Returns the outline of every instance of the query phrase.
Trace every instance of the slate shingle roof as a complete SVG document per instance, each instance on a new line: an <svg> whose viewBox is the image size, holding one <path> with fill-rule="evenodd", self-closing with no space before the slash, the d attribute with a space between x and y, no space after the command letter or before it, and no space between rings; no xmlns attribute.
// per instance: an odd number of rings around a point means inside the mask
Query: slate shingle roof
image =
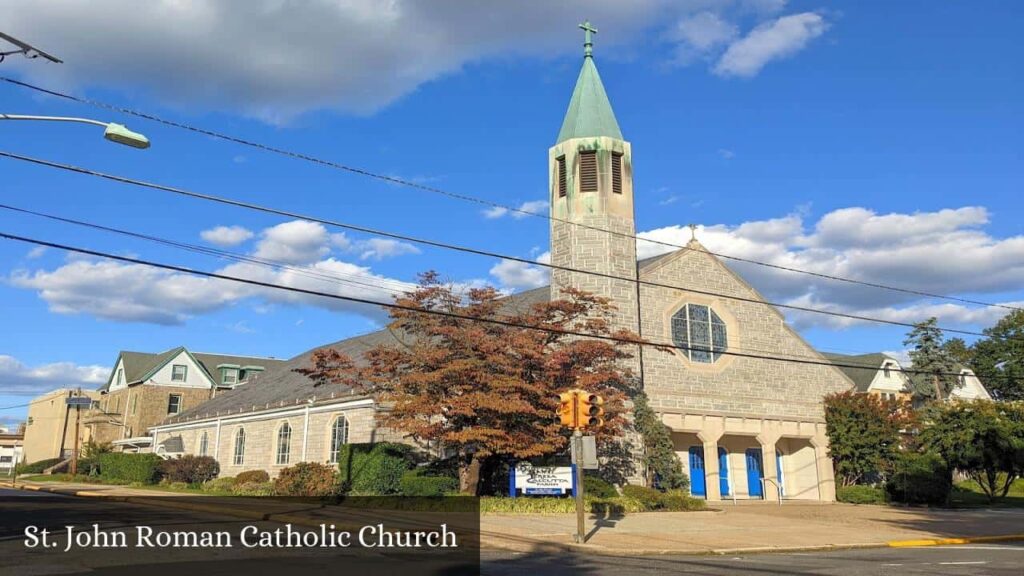
<svg viewBox="0 0 1024 576"><path fill-rule="evenodd" d="M894 360L883 353L872 353L857 355L849 355L830 353L822 353L825 358L832 362L853 381L858 392L867 392L878 371L881 370L884 362ZM873 366L873 368L857 368L846 365L867 366Z"/></svg>
<svg viewBox="0 0 1024 576"><path fill-rule="evenodd" d="M157 369L184 351L185 347L178 347L159 353L149 353L129 351L120 352L119 357L123 365L125 382L129 384L139 383ZM261 366L268 370L284 361L270 358L204 353L190 353L216 382L217 366L221 364L233 364L241 366ZM99 390L104 391L108 390L112 382L114 373Z"/></svg>

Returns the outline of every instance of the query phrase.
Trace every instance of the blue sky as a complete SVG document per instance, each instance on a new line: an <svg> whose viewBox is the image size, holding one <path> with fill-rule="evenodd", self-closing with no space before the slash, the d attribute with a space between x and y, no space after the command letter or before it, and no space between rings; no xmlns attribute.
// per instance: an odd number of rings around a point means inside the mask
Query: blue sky
<svg viewBox="0 0 1024 576"><path fill-rule="evenodd" d="M84 7L72 2L14 6L3 30L64 58L63 66L13 57L0 64L1 74L456 192L517 206L546 199L548 149L556 136L581 60L579 20L588 15L596 24L595 56L624 135L633 145L638 232L678 244L689 238L686 223L700 224L699 237L711 250L878 282L996 302L1024 302L1024 211L1021 207L1024 74L1019 66L1024 9L1006 2L820 2L756 0L526 3L460 9L450 2L398 3L385 15L369 3L262 13L250 3L167 8L159 17L180 25L149 29L153 8L126 11L123 0L106 0ZM119 349L158 351L182 344L194 350L284 357L370 329L381 316L86 260L0 241L0 312L8 329L0 336L0 406L19 404L48 389L104 379ZM0 125L0 149L359 224L532 258L547 250L547 220L486 214L484 207L333 170L1 84L0 112L84 116L123 123L150 136L153 147L143 152L106 143L91 126L7 122ZM366 296L366 282L398 287L430 267L460 282L488 281L510 289L525 289L542 278L542 271L464 254L377 242L368 236L293 224L284 219L0 159L4 203L193 243L240 241L226 249L341 274L363 284L329 285L305 278L268 277ZM738 270L771 299L911 322L935 314L947 325L975 331L996 321L1000 311L811 281L805 277L743 266ZM0 230L216 271L231 263L0 211ZM821 349L852 352L902 351L903 328L844 324L803 314L789 319ZM24 409L3 411L0 418L21 418ZM220 226L239 227L234 234L208 232Z"/></svg>

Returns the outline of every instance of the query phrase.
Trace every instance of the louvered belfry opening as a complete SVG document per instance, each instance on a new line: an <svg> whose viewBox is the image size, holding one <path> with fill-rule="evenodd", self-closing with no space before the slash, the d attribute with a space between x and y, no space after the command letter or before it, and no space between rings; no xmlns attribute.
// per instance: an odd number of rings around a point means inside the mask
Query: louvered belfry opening
<svg viewBox="0 0 1024 576"><path fill-rule="evenodd" d="M581 151L579 155L580 161L580 192L598 192L598 176L597 155L596 151Z"/></svg>
<svg viewBox="0 0 1024 576"><path fill-rule="evenodd" d="M612 153L612 192L616 194L622 194L622 161L623 153Z"/></svg>
<svg viewBox="0 0 1024 576"><path fill-rule="evenodd" d="M566 197L567 193L566 159L564 155L557 158L558 197L561 198Z"/></svg>

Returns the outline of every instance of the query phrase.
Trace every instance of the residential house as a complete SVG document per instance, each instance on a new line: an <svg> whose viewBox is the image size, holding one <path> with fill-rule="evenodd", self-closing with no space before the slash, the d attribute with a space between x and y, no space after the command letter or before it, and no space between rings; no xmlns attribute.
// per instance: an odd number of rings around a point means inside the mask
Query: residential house
<svg viewBox="0 0 1024 576"><path fill-rule="evenodd" d="M891 399L909 400L911 396L908 376L898 360L884 353L879 352L857 355L849 355L825 353L824 356L833 362L854 382L856 391ZM978 399L991 400L992 397L980 380L970 368L957 363L958 382L948 398L952 399L973 400Z"/></svg>
<svg viewBox="0 0 1024 576"><path fill-rule="evenodd" d="M82 418L91 439L99 443L112 443L116 449L135 452L154 450L148 430L168 417L183 413L216 397L218 393L247 385L258 380L265 370L275 367L281 361L270 358L191 352L182 346L160 353L151 353L123 351L119 354L106 384L100 388L99 404Z"/></svg>
<svg viewBox="0 0 1024 576"><path fill-rule="evenodd" d="M15 467L24 461L24 433L21 431L14 433L4 430L0 435L0 476L6 476L13 475Z"/></svg>

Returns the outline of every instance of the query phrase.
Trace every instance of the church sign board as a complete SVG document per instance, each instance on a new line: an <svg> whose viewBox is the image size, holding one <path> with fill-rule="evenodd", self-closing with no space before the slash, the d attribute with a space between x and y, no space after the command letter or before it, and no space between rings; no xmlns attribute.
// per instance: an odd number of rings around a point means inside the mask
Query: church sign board
<svg viewBox="0 0 1024 576"><path fill-rule="evenodd" d="M562 495L574 493L574 475L572 466L548 466L534 465L526 461L517 463L510 470L509 492L513 498L518 494L530 496L535 495Z"/></svg>

